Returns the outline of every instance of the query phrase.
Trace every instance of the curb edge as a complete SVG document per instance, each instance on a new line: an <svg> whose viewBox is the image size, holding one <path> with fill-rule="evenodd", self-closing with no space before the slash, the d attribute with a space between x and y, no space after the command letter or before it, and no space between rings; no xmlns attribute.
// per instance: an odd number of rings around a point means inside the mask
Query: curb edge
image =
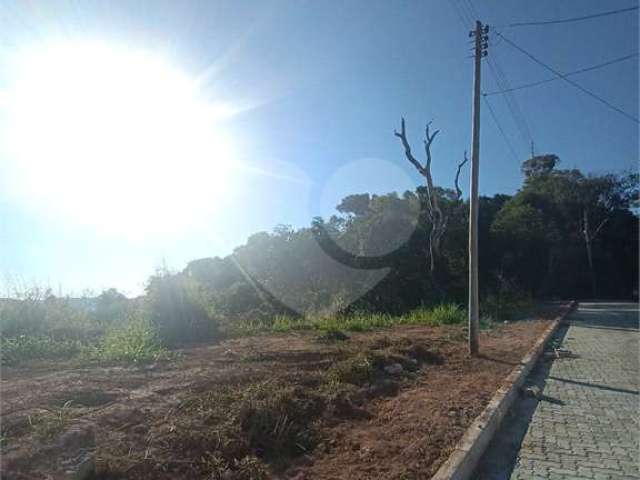
<svg viewBox="0 0 640 480"><path fill-rule="evenodd" d="M561 312L553 321L515 368L506 377L483 411L476 418L468 428L456 445L452 453L431 478L431 480L466 480L470 478L485 450L500 426L505 415L517 397L519 389L542 353L547 342L556 331L566 316L574 310L577 305L577 301L573 300L561 308Z"/></svg>

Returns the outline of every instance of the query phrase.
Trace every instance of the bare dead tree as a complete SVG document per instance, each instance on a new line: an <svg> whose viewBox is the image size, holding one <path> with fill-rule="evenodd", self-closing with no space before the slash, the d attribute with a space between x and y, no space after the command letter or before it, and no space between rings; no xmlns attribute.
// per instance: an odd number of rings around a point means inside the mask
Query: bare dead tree
<svg viewBox="0 0 640 480"><path fill-rule="evenodd" d="M436 263L441 255L441 244L442 238L447 228L448 220L448 216L444 214L440 205L440 196L436 188L434 188L431 170L432 157L431 150L431 145L440 130L430 131L431 122L427 123L425 130L424 148L425 148L426 161L423 166L414 156L407 138L406 133L405 121L402 117L400 132L394 130L394 135L399 138L403 146L406 158L426 180L427 198L427 213L432 226L429 236L429 242L428 246L429 250L430 268L431 272L435 271ZM462 192L459 186L459 178L462 167L467 163L468 159L465 151L463 161L458 164L454 182L455 188L455 201L461 200Z"/></svg>

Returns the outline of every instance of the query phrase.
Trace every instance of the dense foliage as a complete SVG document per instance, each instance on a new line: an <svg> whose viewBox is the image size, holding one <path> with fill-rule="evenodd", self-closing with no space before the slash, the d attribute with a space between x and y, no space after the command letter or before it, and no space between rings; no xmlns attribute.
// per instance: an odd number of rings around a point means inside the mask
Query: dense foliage
<svg viewBox="0 0 640 480"><path fill-rule="evenodd" d="M144 296L130 301L113 288L94 298L76 299L55 297L49 290L29 289L0 302L0 324L4 363L15 363L22 358L55 358L80 352L91 358L143 361L163 354L164 348L224 335L249 333L259 330L289 330L299 328L359 330L402 323L433 324L460 323L466 314L456 306L466 304L468 205L452 190L435 187L443 214L447 219L436 268L430 268L428 244L431 226L426 188L420 187L413 191L383 195L356 194L345 197L337 207L337 214L327 219L316 218L309 228L276 227L273 231L254 234L229 256L193 260L180 272L159 271L149 278ZM524 184L516 194L480 198L479 223L481 310L484 318L505 318L515 313L509 309L520 301L543 298L638 298L638 174L586 175L577 170L560 170L558 156L545 155L528 159L523 165Z"/></svg>
<svg viewBox="0 0 640 480"><path fill-rule="evenodd" d="M449 219L442 247L442 258L434 273L427 268L427 242L430 226L424 207L425 188L419 187L414 193L380 195L359 194L346 197L337 207L338 214L326 220L316 219L314 226L297 230L282 226L269 233L257 233L228 257L193 260L182 273L204 286L217 311L227 318L262 317L294 312L310 313L366 311L400 313L425 305L432 305L448 301L462 303L466 300L468 204L456 198L453 191L439 189L441 205ZM499 304L501 298L577 298L594 297L631 298L638 289L638 218L635 213L638 191L638 175L585 175L579 171L557 169L559 159L552 154L528 159L523 165L524 184L514 196L498 195L480 198L480 264L481 292L486 304Z"/></svg>

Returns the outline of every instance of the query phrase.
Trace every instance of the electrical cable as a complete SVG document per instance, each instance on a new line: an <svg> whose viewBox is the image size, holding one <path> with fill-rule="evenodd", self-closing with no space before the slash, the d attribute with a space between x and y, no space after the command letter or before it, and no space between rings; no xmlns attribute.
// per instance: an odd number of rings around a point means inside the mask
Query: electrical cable
<svg viewBox="0 0 640 480"><path fill-rule="evenodd" d="M489 96L504 93L508 91L514 91L532 87L558 80L562 78L586 72L595 70L617 63L639 56L637 52L636 53L617 58L607 62L573 71L564 74L560 77L556 76L551 78L525 84L515 87L505 91L501 90L491 92L483 93L484 96Z"/></svg>
<svg viewBox="0 0 640 480"><path fill-rule="evenodd" d="M540 26L545 25L559 24L566 23L582 21L626 12L631 11L637 10L640 8L637 6L627 8L604 12L596 14L588 15L583 16L556 20L547 21L529 22L524 22L509 24L508 27Z"/></svg>
<svg viewBox="0 0 640 480"><path fill-rule="evenodd" d="M543 62L527 51L510 40L502 34L497 34L513 47L544 68L555 74L556 76L595 99L604 105L636 123L640 123L639 119L612 104L603 98L587 89L574 81L568 78L560 72Z"/></svg>

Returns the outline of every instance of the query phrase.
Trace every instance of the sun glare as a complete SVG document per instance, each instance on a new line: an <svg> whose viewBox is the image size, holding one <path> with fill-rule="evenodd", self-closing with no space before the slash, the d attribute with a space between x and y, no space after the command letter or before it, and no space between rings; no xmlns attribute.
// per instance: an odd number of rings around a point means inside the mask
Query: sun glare
<svg viewBox="0 0 640 480"><path fill-rule="evenodd" d="M233 154L231 142L221 122L226 116L226 106L206 101L196 80L173 66L161 57L148 53L101 43L56 43L16 54L11 66L10 86L3 94L3 107L8 115L6 144L15 172L15 187L38 205L57 210L80 221L89 222L106 230L137 234L180 230L214 212L229 185Z"/></svg>

